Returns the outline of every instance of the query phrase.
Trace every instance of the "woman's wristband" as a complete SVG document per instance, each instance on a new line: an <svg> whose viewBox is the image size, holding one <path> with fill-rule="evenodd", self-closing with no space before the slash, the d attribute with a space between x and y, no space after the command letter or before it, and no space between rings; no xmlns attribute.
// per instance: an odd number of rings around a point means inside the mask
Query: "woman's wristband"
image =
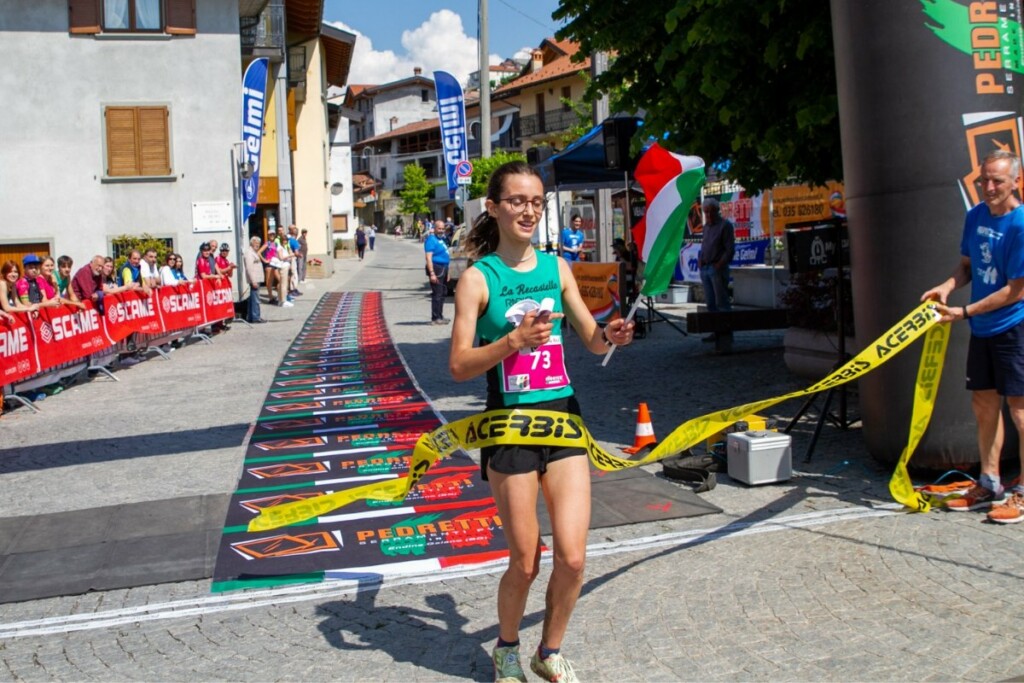
<svg viewBox="0 0 1024 683"><path fill-rule="evenodd" d="M968 311L968 309L966 305L962 307L963 317L966 320L970 318L971 317Z"/></svg>
<svg viewBox="0 0 1024 683"><path fill-rule="evenodd" d="M616 345L608 338L607 333L607 327L604 328L602 328L602 332L603 342L606 347L610 348Z"/></svg>

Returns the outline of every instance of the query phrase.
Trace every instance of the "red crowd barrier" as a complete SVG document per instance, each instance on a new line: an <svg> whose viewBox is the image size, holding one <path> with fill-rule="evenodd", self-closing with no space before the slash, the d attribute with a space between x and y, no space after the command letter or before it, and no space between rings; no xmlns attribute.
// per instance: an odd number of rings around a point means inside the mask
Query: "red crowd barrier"
<svg viewBox="0 0 1024 683"><path fill-rule="evenodd" d="M148 297L136 292L125 292L104 297L104 313L100 314L93 302L85 302L85 310L69 306L41 308L36 315L16 312L14 324L0 319L0 386L12 384L73 361L108 350L133 333L157 336L184 328L199 327L234 317L233 295L229 280L202 280L152 289Z"/></svg>

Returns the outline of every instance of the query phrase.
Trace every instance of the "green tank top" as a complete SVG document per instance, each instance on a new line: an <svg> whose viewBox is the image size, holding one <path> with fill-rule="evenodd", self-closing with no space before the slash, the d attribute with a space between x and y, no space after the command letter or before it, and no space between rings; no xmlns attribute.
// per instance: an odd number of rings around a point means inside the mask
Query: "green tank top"
<svg viewBox="0 0 1024 683"><path fill-rule="evenodd" d="M555 301L553 312L563 313L559 271L558 256L537 251L537 264L532 270L521 272L508 267L500 257L492 253L475 262L474 266L483 274L488 291L488 304L478 319L476 329L481 345L491 343L512 331L515 327L505 319L505 312L516 303L524 299L532 299L538 302L549 297ZM555 389L539 389L518 393L509 393L502 390L501 364L487 371L488 409L536 403L570 396L574 393L571 384ZM563 318L553 321L552 337L561 338Z"/></svg>

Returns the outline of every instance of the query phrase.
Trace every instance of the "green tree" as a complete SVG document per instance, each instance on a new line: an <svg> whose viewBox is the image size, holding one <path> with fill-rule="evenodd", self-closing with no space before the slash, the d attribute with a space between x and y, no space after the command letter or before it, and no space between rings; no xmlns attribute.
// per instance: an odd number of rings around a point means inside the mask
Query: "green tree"
<svg viewBox="0 0 1024 683"><path fill-rule="evenodd" d="M124 234L113 237L111 241L115 256L115 273L120 272L132 250L138 250L142 255L149 249L154 249L157 254L157 266L163 266L166 261L166 257L172 250L165 240L153 236L148 233L144 233L140 235L132 235Z"/></svg>
<svg viewBox="0 0 1024 683"><path fill-rule="evenodd" d="M514 161L525 161L525 156L517 152L509 152L502 150L496 150L490 158L473 159L473 169L472 182L469 188L469 199L478 198L486 195L487 187L490 177L496 168L507 162Z"/></svg>
<svg viewBox="0 0 1024 683"><path fill-rule="evenodd" d="M406 165L403 172L404 188L401 192L401 201L400 212L404 214L424 214L429 213L428 199L433 195L433 187L427 180L426 174L423 168L414 163Z"/></svg>
<svg viewBox="0 0 1024 683"><path fill-rule="evenodd" d="M667 133L666 146L703 157L707 163L730 161L726 175L753 192L788 179L819 183L842 177L837 97L829 3L821 0L562 0L553 18L569 22L557 35L580 43L579 60L598 50L616 54L608 70L593 80L590 89L596 92L621 87L621 110L644 112L643 134L660 140Z"/></svg>

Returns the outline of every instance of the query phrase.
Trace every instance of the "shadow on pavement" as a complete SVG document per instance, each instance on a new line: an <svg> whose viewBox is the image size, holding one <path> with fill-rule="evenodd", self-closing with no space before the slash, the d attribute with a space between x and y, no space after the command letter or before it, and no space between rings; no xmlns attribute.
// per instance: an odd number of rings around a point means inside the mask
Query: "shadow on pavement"
<svg viewBox="0 0 1024 683"><path fill-rule="evenodd" d="M493 669L489 649L498 636L497 623L479 631L467 631L468 619L459 612L459 601L451 594L441 593L425 596L427 609L403 606L388 606L376 604L381 585L372 579L359 588L352 601L338 600L317 606L317 614L324 618L318 626L326 641L337 650L359 652L383 652L395 662L408 662L436 672L445 679L466 678L479 681L492 681ZM536 612L524 616L522 629L541 623L544 614ZM349 672L358 677L361 672Z"/></svg>
<svg viewBox="0 0 1024 683"><path fill-rule="evenodd" d="M0 449L0 474L145 457L236 447L241 445L249 428L247 422L199 429L134 435L130 437L123 437L59 442L13 448Z"/></svg>

